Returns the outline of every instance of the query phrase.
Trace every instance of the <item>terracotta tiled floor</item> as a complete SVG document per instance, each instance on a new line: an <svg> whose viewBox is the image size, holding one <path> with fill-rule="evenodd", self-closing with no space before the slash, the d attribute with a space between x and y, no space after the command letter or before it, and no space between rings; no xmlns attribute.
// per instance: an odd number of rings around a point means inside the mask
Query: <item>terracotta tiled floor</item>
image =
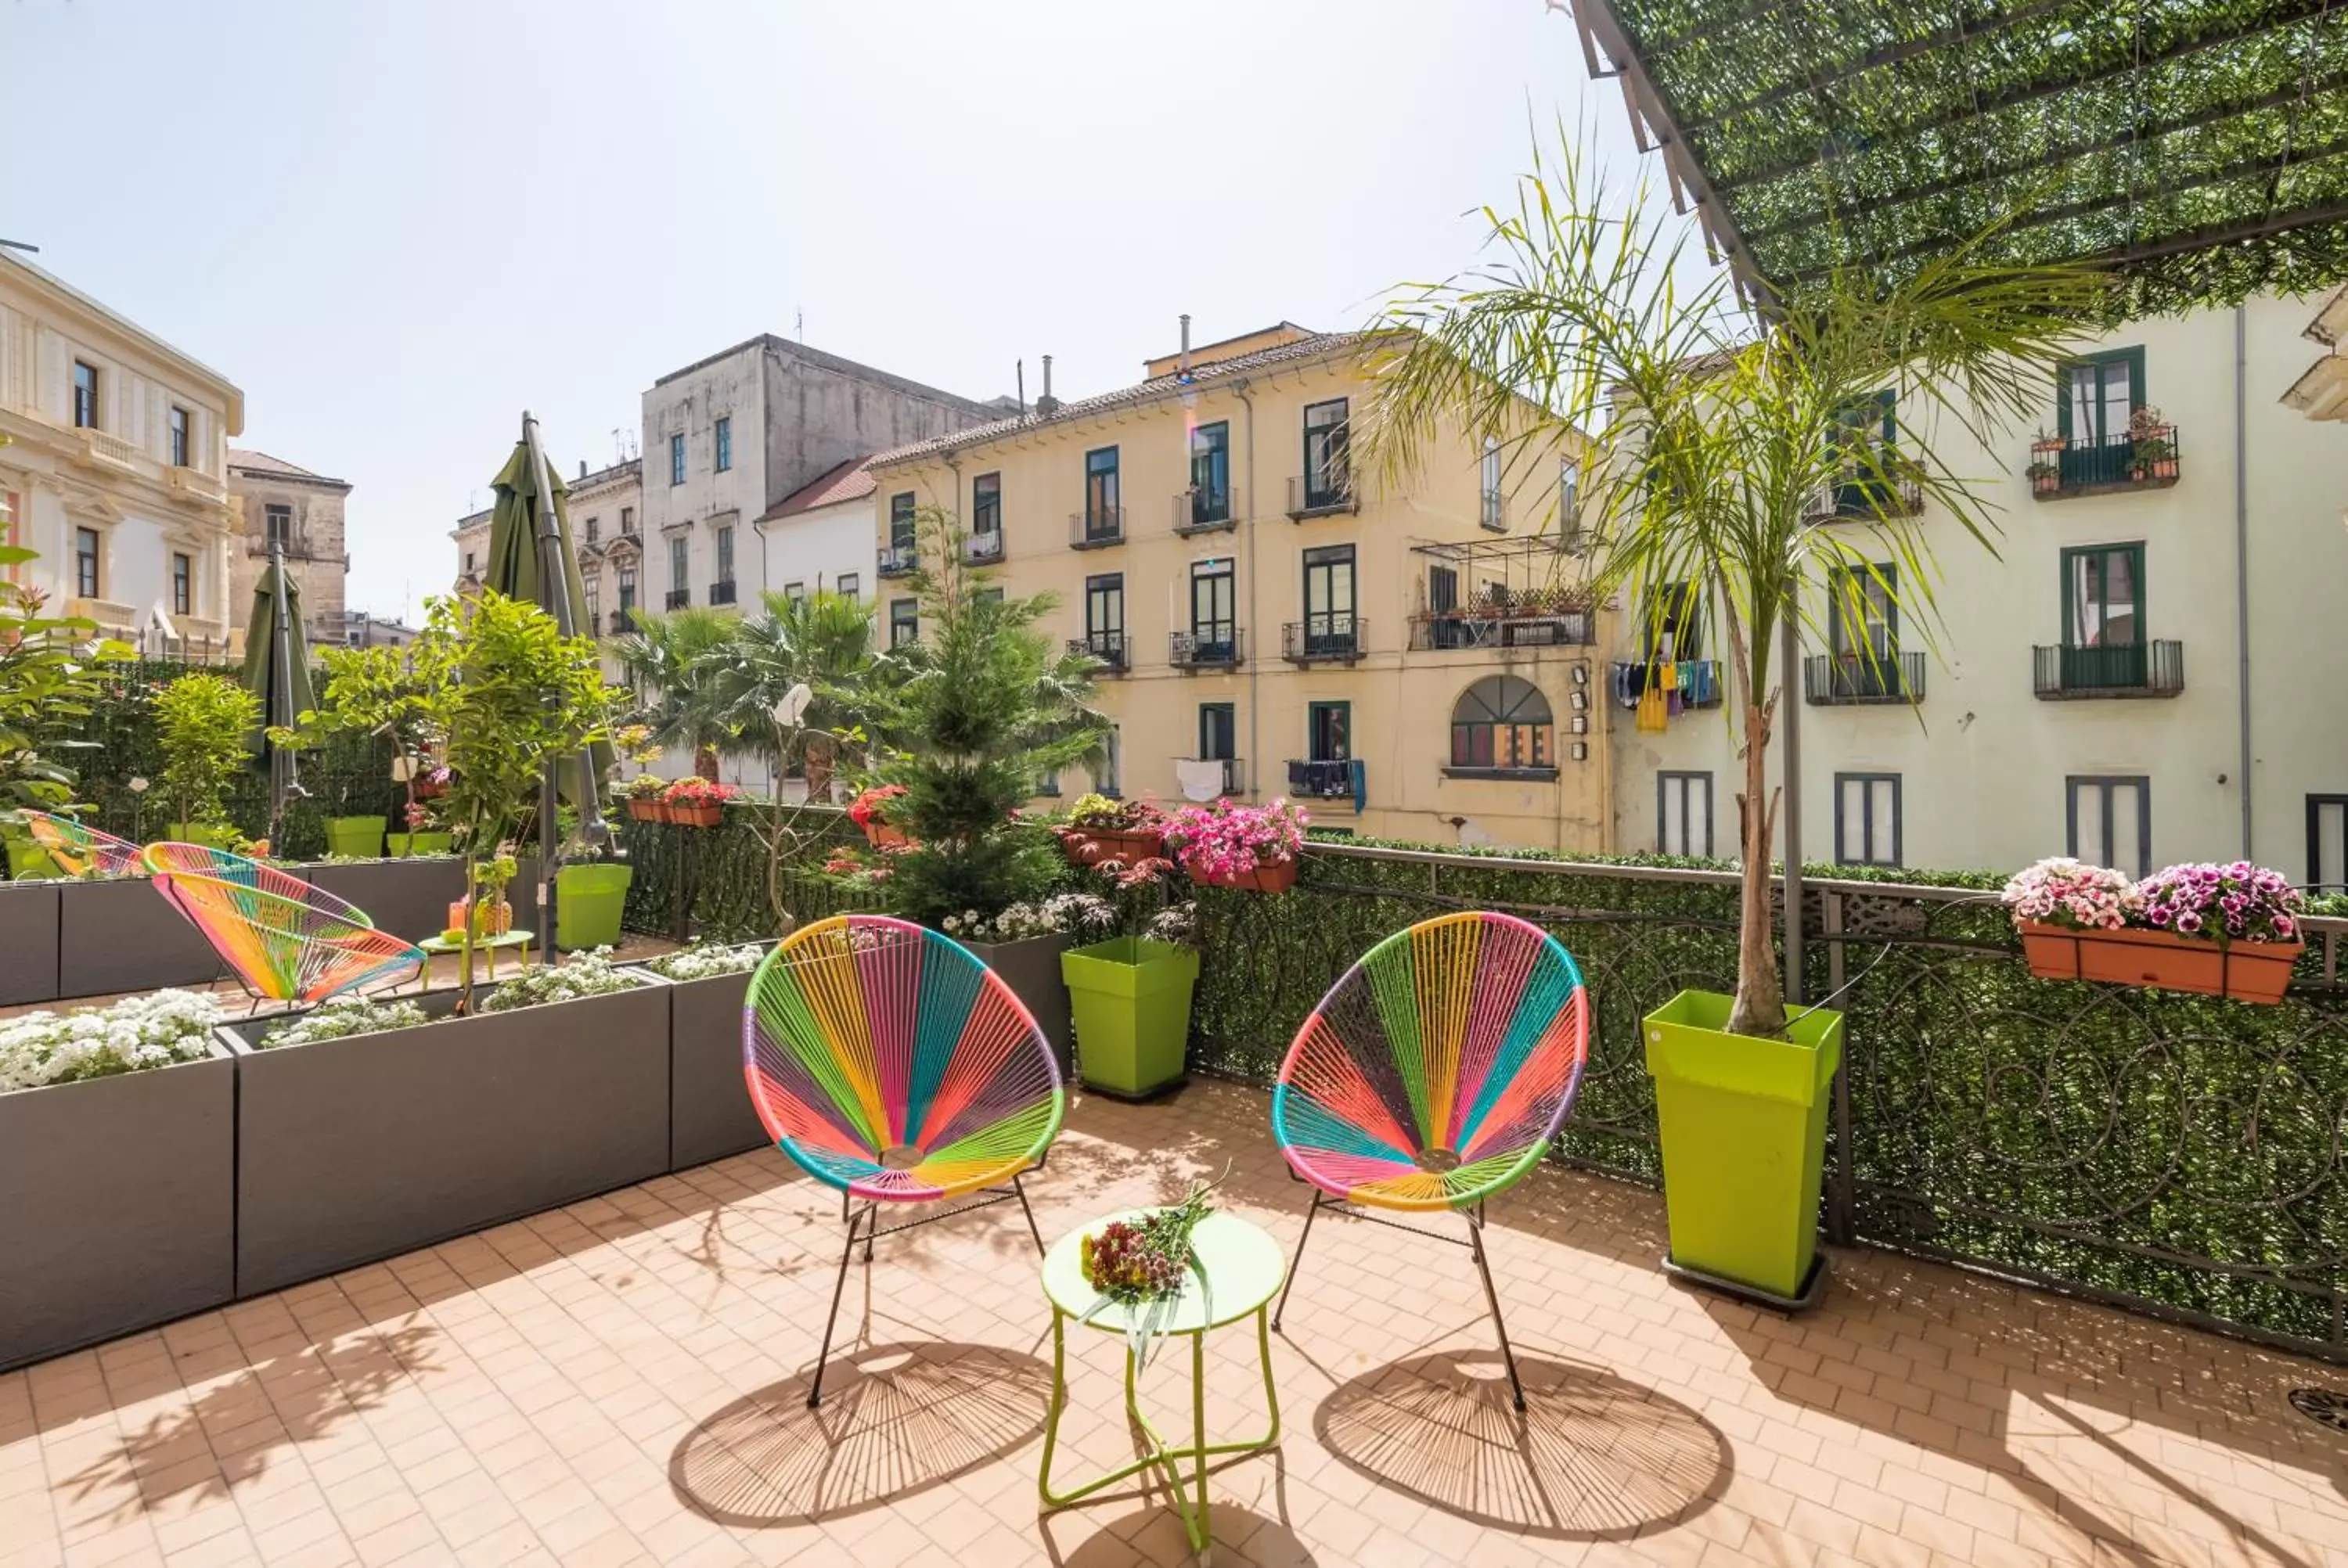
<svg viewBox="0 0 2348 1568"><path fill-rule="evenodd" d="M0 1563L780 1563L1105 1565L1188 1561L1171 1512L1136 1494L1038 1518L1035 1481L1051 1352L1032 1247L1014 1209L997 1208L892 1239L850 1277L842 1358L820 1414L802 1402L841 1236L837 1202L767 1153L673 1177L0 1378ZM1532 1393L1529 1415L1513 1416L1466 1254L1362 1224L1322 1222L1273 1358L1287 1430L1276 1455L1234 1461L1214 1478L1217 1564L1705 1563L2348 1564L2348 1441L2292 1413L2286 1390L2348 1374L1879 1254L1842 1255L1828 1302L1796 1323L1673 1288L1658 1275L1661 1205L1651 1194L1544 1171L1495 1208L1495 1265ZM1166 1105L1082 1104L1034 1193L1047 1236L1234 1163L1228 1201L1293 1242L1303 1204L1265 1137L1262 1095L1200 1084ZM1077 1334L1066 1460L1104 1469L1132 1451L1117 1403L1118 1341ZM1236 1436L1259 1413L1251 1336L1227 1329L1212 1344L1210 1416ZM1144 1402L1181 1419L1188 1357L1167 1355L1144 1376Z"/></svg>

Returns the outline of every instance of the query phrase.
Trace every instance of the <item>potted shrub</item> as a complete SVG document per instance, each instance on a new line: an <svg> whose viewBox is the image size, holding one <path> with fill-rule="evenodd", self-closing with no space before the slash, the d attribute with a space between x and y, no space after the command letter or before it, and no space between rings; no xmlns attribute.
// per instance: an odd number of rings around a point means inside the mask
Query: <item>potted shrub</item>
<svg viewBox="0 0 2348 1568"><path fill-rule="evenodd" d="M1689 231L1634 197L1627 212L1610 200L1591 159L1567 146L1560 187L1536 172L1488 266L1397 301L1365 449L1388 478L1408 478L1465 429L1530 474L1576 454L1596 480L1580 487L1590 532L1603 542L1590 579L1595 593L1643 608L1658 641L1673 618L1715 620L1742 758L1738 965L1734 996L1686 989L1644 1017L1643 1035L1656 1100L1673 1272L1785 1309L1813 1300L1825 1275L1817 1248L1826 1114L1843 1041L1841 1015L1823 1007L1787 1009L1773 927L1775 794L1767 758L1779 702L1783 639L1803 627L1824 643L1829 585L1893 560L1902 608L1931 620L1933 557L1893 477L1969 535L1986 541L1996 525L1963 473L1972 446L2037 410L2085 322L2109 302L2113 283L2079 268L1991 268L1964 245L1890 275L1855 269L1822 272L1764 316L1735 294L1724 274L1673 288ZM1831 485L1858 498L1863 528L1811 527L1807 500ZM1935 444L1959 433L1953 463ZM1880 421L1883 438L1853 437Z"/></svg>
<svg viewBox="0 0 2348 1568"><path fill-rule="evenodd" d="M667 787L662 797L669 821L683 825L712 829L722 825L724 802L740 793L736 788L697 777L680 779Z"/></svg>
<svg viewBox="0 0 2348 1568"><path fill-rule="evenodd" d="M637 966L665 979L671 1047L669 1088L670 1170L683 1170L771 1143L745 1088L743 1031L749 976L773 943L756 942L731 946L696 944Z"/></svg>
<svg viewBox="0 0 2348 1568"><path fill-rule="evenodd" d="M304 1014L237 1021L222 1032L238 1059L237 1257L239 1291L254 1295L656 1176L668 1169L668 1002L663 982L594 954L530 969L484 994L468 1012L458 990L431 991L415 999L342 998Z"/></svg>
<svg viewBox="0 0 2348 1568"><path fill-rule="evenodd" d="M210 672L191 671L170 682L155 695L152 710L165 762L161 783L176 816L165 828L167 837L178 841L232 848L238 836L227 818L224 803L227 789L246 762L243 738L261 720L261 699L232 679Z"/></svg>
<svg viewBox="0 0 2348 1568"><path fill-rule="evenodd" d="M858 794L848 808L848 815L863 832L869 844L876 847L906 845L911 842L904 830L887 820L887 814L892 803L901 800L908 791L901 784L869 786Z"/></svg>
<svg viewBox="0 0 2348 1568"><path fill-rule="evenodd" d="M2136 884L2116 871L2055 856L2017 873L2003 890L2033 974L2044 979L2101 981L2222 996L2266 1005L2280 1002L2305 948L2298 920L2305 900L2280 874L2243 862L2172 866Z"/></svg>
<svg viewBox="0 0 2348 1568"><path fill-rule="evenodd" d="M1292 887L1297 878L1308 814L1282 798L1260 807L1241 805L1225 799L1208 806L1186 806L1169 818L1163 837L1191 882L1200 885L1279 894Z"/></svg>
<svg viewBox="0 0 2348 1568"><path fill-rule="evenodd" d="M1199 969L1199 955L1190 945L1191 907L1185 903L1162 910L1139 931L1070 948L1061 955L1062 973L1069 992L1080 1075L1086 1087L1117 1098L1145 1100L1183 1083L1191 998Z"/></svg>
<svg viewBox="0 0 2348 1568"><path fill-rule="evenodd" d="M0 1369L225 1304L233 1296L235 1068L213 1033L221 1014L210 997L169 989L62 1017L43 1010L0 1021L0 1188L8 1194L0 1221Z"/></svg>
<svg viewBox="0 0 2348 1568"><path fill-rule="evenodd" d="M2025 471L2032 483L2034 495L2043 496L2057 492L2061 486L2061 459L2067 449L2068 442L2064 438L2041 429L2033 440L2031 459Z"/></svg>
<svg viewBox="0 0 2348 1568"><path fill-rule="evenodd" d="M1071 863L1088 868L1108 861L1126 866L1163 856L1165 814L1145 802L1113 799L1090 792L1073 803L1054 830Z"/></svg>
<svg viewBox="0 0 2348 1568"><path fill-rule="evenodd" d="M2174 430L2156 406L2141 405L2132 411L2129 423L2132 477L2139 483L2154 478L2174 478L2177 474L2177 450Z"/></svg>
<svg viewBox="0 0 2348 1568"><path fill-rule="evenodd" d="M642 773L627 783L624 791L632 820L649 822L666 822L669 818L663 798L670 783L649 773Z"/></svg>

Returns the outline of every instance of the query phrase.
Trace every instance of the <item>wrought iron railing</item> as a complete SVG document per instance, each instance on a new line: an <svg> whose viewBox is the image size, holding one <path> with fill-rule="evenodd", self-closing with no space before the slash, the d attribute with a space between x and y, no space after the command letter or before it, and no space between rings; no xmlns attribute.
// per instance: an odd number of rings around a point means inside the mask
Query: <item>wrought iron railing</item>
<svg viewBox="0 0 2348 1568"><path fill-rule="evenodd" d="M1071 513L1069 522L1071 548L1086 549L1119 545L1125 542L1125 526L1124 508L1120 506L1090 507Z"/></svg>
<svg viewBox="0 0 2348 1568"><path fill-rule="evenodd" d="M691 606L691 592L689 588L679 588L667 590L664 599L665 609L672 611Z"/></svg>
<svg viewBox="0 0 2348 1568"><path fill-rule="evenodd" d="M891 545L878 549L877 574L881 579L895 579L911 575L918 568L918 548L912 545Z"/></svg>
<svg viewBox="0 0 2348 1568"><path fill-rule="evenodd" d="M1169 664L1186 669L1236 667L1244 661L1244 632L1236 626L1209 626L1190 630L1169 633Z"/></svg>
<svg viewBox="0 0 2348 1568"><path fill-rule="evenodd" d="M1332 474L1313 476L1292 476L1288 481L1288 501L1286 514L1292 520L1360 511L1359 494L1350 469Z"/></svg>
<svg viewBox="0 0 2348 1568"><path fill-rule="evenodd" d="M730 579L713 581L710 587L708 600L711 606L729 606L736 603L736 583Z"/></svg>
<svg viewBox="0 0 2348 1568"><path fill-rule="evenodd" d="M1819 487L1807 499L1803 515L1811 521L1847 518L1911 517L1919 515L1924 507L1921 482L1914 477L1854 477Z"/></svg>
<svg viewBox="0 0 2348 1568"><path fill-rule="evenodd" d="M2176 484L2179 477L2179 441L2174 425L2161 425L2105 436L2043 437L2034 443L2029 472L2034 496L2041 499L2140 488L2164 487Z"/></svg>
<svg viewBox="0 0 2348 1568"><path fill-rule="evenodd" d="M1323 661L1355 661L1363 656L1367 641L1366 620L1344 611L1309 616L1303 620L1284 623L1282 630L1282 658L1288 661L1302 664Z"/></svg>
<svg viewBox="0 0 2348 1568"><path fill-rule="evenodd" d="M1804 665L1805 699L1813 704L1830 705L1890 703L1910 704L1922 701L1926 687L1926 660L1923 652L1887 650L1872 654L1826 654L1807 656Z"/></svg>
<svg viewBox="0 0 2348 1568"><path fill-rule="evenodd" d="M1001 561L1004 554L1004 537L1003 531L998 528L970 533L964 540L964 559L971 564L990 564Z"/></svg>
<svg viewBox="0 0 2348 1568"><path fill-rule="evenodd" d="M2034 648L2034 694L2044 700L2147 697L2173 697L2183 692L2185 682L2181 641L2157 640L2149 642L2083 647L2042 644Z"/></svg>
<svg viewBox="0 0 2348 1568"><path fill-rule="evenodd" d="M1519 609L1489 610L1465 608L1428 612L1412 617L1410 647L1415 651L1554 646L1585 646L1595 642L1596 617L1592 611L1580 609L1551 611Z"/></svg>
<svg viewBox="0 0 2348 1568"><path fill-rule="evenodd" d="M1237 518L1228 493L1217 494L1193 487L1174 493L1172 498L1172 528L1175 534L1181 535L1237 528Z"/></svg>
<svg viewBox="0 0 2348 1568"><path fill-rule="evenodd" d="M1363 764L1354 760L1290 759L1285 763L1288 792L1294 796L1324 799L1351 799L1356 794L1356 781L1362 777Z"/></svg>
<svg viewBox="0 0 2348 1568"><path fill-rule="evenodd" d="M1122 631L1096 631L1068 640L1067 647L1070 653L1087 654L1104 662L1109 673L1125 673L1129 668L1128 638Z"/></svg>

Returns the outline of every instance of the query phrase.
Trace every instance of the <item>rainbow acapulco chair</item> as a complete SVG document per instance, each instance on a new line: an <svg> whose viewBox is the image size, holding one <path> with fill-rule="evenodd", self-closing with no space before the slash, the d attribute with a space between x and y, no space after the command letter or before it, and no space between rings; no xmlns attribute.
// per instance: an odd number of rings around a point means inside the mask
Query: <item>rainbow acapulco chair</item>
<svg viewBox="0 0 2348 1568"><path fill-rule="evenodd" d="M1020 1179L1041 1165L1064 1118L1066 1095L1056 1060L1031 1014L999 977L957 942L922 927L883 916L837 916L798 929L767 957L749 983L744 1026L745 1076L757 1112L783 1153L815 1179L839 1191L848 1233L808 1404L817 1407L848 1269L860 1240L870 1263L874 1240L978 1207L1015 1200L1041 1254L1044 1246ZM882 1228L880 1205L930 1203L975 1194L977 1201Z"/></svg>
<svg viewBox="0 0 2348 1568"><path fill-rule="evenodd" d="M19 812L35 841L67 876L80 877L91 875L123 876L144 874L143 846L88 826L73 818L26 808Z"/></svg>
<svg viewBox="0 0 2348 1568"><path fill-rule="evenodd" d="M263 999L311 1004L380 978L420 973L428 957L414 944L376 929L364 911L300 878L228 851L191 844L166 842L147 846L143 857L158 891L203 934L258 1005Z"/></svg>
<svg viewBox="0 0 2348 1568"><path fill-rule="evenodd" d="M1423 921L1378 943L1337 981L1299 1030L1279 1072L1271 1113L1275 1138L1292 1172L1314 1188L1297 1252L1272 1323L1277 1328L1317 1215L1324 1207L1469 1248L1482 1282L1518 1410L1526 1405L1483 1241L1485 1202L1517 1182L1541 1158L1570 1109L1587 1056L1591 1006L1581 975L1565 948L1535 925L1495 912L1468 912ZM1365 1212L1459 1212L1468 1221L1466 1239Z"/></svg>

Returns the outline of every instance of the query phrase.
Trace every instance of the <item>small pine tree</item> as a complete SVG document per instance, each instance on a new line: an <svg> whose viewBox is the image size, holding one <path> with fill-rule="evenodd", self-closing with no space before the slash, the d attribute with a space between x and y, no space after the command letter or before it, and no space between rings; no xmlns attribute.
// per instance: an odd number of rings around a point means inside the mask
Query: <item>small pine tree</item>
<svg viewBox="0 0 2348 1568"><path fill-rule="evenodd" d="M1037 624L1058 602L1050 593L1012 600L992 585L991 574L965 565L965 531L953 516L930 508L919 516L924 565L911 579L920 604L921 637L887 655L872 702L874 733L883 747L874 779L906 789L889 815L919 846L889 857L882 897L899 917L932 925L970 909L990 917L1011 904L1044 895L1065 876L1065 861L1049 834L1013 820L1046 777L1100 760L1110 723L1089 703L1096 661L1089 654L1060 652Z"/></svg>

